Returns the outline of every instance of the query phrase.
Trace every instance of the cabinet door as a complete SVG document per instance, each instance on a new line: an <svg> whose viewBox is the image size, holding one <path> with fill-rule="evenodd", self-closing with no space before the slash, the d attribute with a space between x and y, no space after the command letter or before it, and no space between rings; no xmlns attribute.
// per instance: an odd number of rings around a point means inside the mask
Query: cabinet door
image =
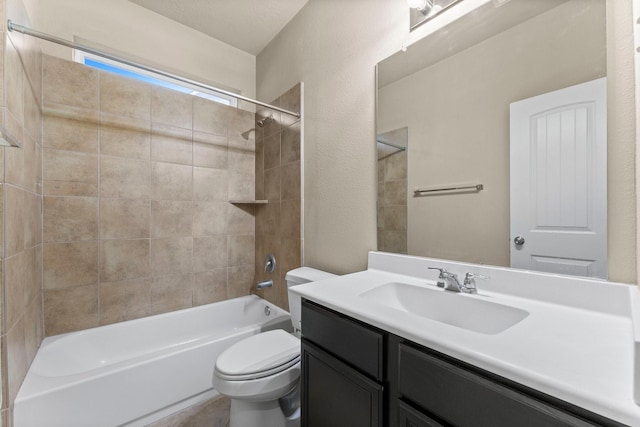
<svg viewBox="0 0 640 427"><path fill-rule="evenodd" d="M424 414L412 408L403 402L399 402L399 420L398 427L444 427L444 425L436 421Z"/></svg>
<svg viewBox="0 0 640 427"><path fill-rule="evenodd" d="M383 387L305 340L302 341L302 427L382 427Z"/></svg>

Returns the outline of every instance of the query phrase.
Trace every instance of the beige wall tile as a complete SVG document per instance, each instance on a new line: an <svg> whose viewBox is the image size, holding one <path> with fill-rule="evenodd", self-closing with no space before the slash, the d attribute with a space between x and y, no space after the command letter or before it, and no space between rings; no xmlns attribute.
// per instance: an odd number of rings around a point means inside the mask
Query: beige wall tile
<svg viewBox="0 0 640 427"><path fill-rule="evenodd" d="M300 84L297 84L282 95L277 99L275 105L293 112L300 112L301 108L301 89ZM281 117L282 125L285 126L289 126L295 122L299 121L300 119L294 116L282 113Z"/></svg>
<svg viewBox="0 0 640 427"><path fill-rule="evenodd" d="M274 168L264 171L264 196L269 202L275 201L279 201L281 197L281 168Z"/></svg>
<svg viewBox="0 0 640 427"><path fill-rule="evenodd" d="M193 153L192 132L190 129L186 129L155 123L152 124L152 160L163 162L189 165L193 165Z"/></svg>
<svg viewBox="0 0 640 427"><path fill-rule="evenodd" d="M281 189L282 200L300 200L302 196L300 188L300 162L294 162L282 167L282 174L280 177L281 182L285 183Z"/></svg>
<svg viewBox="0 0 640 427"><path fill-rule="evenodd" d="M193 132L193 165L195 166L218 169L227 169L228 165L228 157L227 153L228 149L227 138L223 136L198 132Z"/></svg>
<svg viewBox="0 0 640 427"><path fill-rule="evenodd" d="M97 70L75 63L47 55L43 56L43 97L47 101L97 110L99 106L98 101L98 93L99 73Z"/></svg>
<svg viewBox="0 0 640 427"><path fill-rule="evenodd" d="M13 402L24 379L28 370L29 362L27 358L26 347L25 324L23 318L21 321L8 331L6 338L6 348L7 382L7 391L9 402Z"/></svg>
<svg viewBox="0 0 640 427"><path fill-rule="evenodd" d="M172 274L186 274L191 272L193 267L193 238L189 237L176 238L151 239L151 261L152 273L154 277Z"/></svg>
<svg viewBox="0 0 640 427"><path fill-rule="evenodd" d="M230 148L228 152L228 169L235 172L254 175L255 173L255 151L242 150L238 149L232 149Z"/></svg>
<svg viewBox="0 0 640 427"><path fill-rule="evenodd" d="M43 164L44 174L44 195L77 196L98 196L98 155L69 151L50 149L44 149L44 156Z"/></svg>
<svg viewBox="0 0 640 427"><path fill-rule="evenodd" d="M392 231L407 231L407 205L403 206L389 206L382 208L383 214L383 221L385 230Z"/></svg>
<svg viewBox="0 0 640 427"><path fill-rule="evenodd" d="M98 199L86 197L44 197L44 204L43 220L44 230L44 242L65 242L83 240L96 240L98 237Z"/></svg>
<svg viewBox="0 0 640 427"><path fill-rule="evenodd" d="M223 170L199 168L193 167L193 198L197 201L228 201L228 172Z"/></svg>
<svg viewBox="0 0 640 427"><path fill-rule="evenodd" d="M219 235L217 236L199 237L193 239L193 260L194 258L193 269L196 272L201 272L211 270L228 266L227 235Z"/></svg>
<svg viewBox="0 0 640 427"><path fill-rule="evenodd" d="M45 290L44 295L45 301L44 306L45 330L45 334L49 336L98 326L98 285L88 285L69 288L52 290Z"/></svg>
<svg viewBox="0 0 640 427"><path fill-rule="evenodd" d="M110 324L147 316L150 314L150 297L151 279L147 278L142 279L121 281L108 283L101 283L100 288L100 325Z"/></svg>
<svg viewBox="0 0 640 427"><path fill-rule="evenodd" d="M151 313L156 314L192 307L193 281L193 274L185 274L183 275L173 275L157 277L153 278L151 289Z"/></svg>
<svg viewBox="0 0 640 427"><path fill-rule="evenodd" d="M23 152L23 175L24 179L23 183L25 189L31 192L36 192L38 185L37 179L39 176L36 169L38 164L36 157L36 142L29 136L25 134L25 135L21 149Z"/></svg>
<svg viewBox="0 0 640 427"><path fill-rule="evenodd" d="M95 284L98 283L98 241L85 241L83 242L44 244L43 267L43 281L44 289L57 289L81 285Z"/></svg>
<svg viewBox="0 0 640 427"><path fill-rule="evenodd" d="M69 118L46 114L43 118L43 144L45 147L79 152L94 153L98 153L98 131L97 114L94 120L86 120Z"/></svg>
<svg viewBox="0 0 640 427"><path fill-rule="evenodd" d="M150 201L144 200L109 199L103 198L100 202L100 235L102 239L125 239L148 238L150 235Z"/></svg>
<svg viewBox="0 0 640 427"><path fill-rule="evenodd" d="M245 266L233 267L228 268L228 283L227 288L228 298L234 298L251 294L251 289L255 287L254 278L254 266L252 265Z"/></svg>
<svg viewBox="0 0 640 427"><path fill-rule="evenodd" d="M4 71L6 82L6 106L20 124L24 124L24 97L23 88L26 78L19 55L10 38L8 38L5 47L5 54Z"/></svg>
<svg viewBox="0 0 640 427"><path fill-rule="evenodd" d="M286 238L301 239L301 204L300 200L288 200L281 202L281 236Z"/></svg>
<svg viewBox="0 0 640 427"><path fill-rule="evenodd" d="M192 200L193 194L193 190L194 172L190 166L166 163L158 162L152 162L152 196L154 200Z"/></svg>
<svg viewBox="0 0 640 427"><path fill-rule="evenodd" d="M151 238L174 237L187 237L192 236L193 210L193 202L189 201L169 201L165 200L161 201L151 201Z"/></svg>
<svg viewBox="0 0 640 427"><path fill-rule="evenodd" d="M27 197L26 192L13 186L4 184L3 191L5 194L5 210L4 214L5 228L5 256L9 257L21 251L25 248L25 230L27 218Z"/></svg>
<svg viewBox="0 0 640 427"><path fill-rule="evenodd" d="M251 200L255 199L255 176L253 172L245 174L246 173L229 172L229 179L228 198L231 200Z"/></svg>
<svg viewBox="0 0 640 427"><path fill-rule="evenodd" d="M150 251L148 239L140 239L136 240L102 240L100 243L100 280L104 282L112 282L148 276L150 275Z"/></svg>
<svg viewBox="0 0 640 427"><path fill-rule="evenodd" d="M164 88L154 85L152 88L152 121L155 123L162 123L168 125L175 126L188 129L192 129L193 113L193 96L181 93L174 90Z"/></svg>
<svg viewBox="0 0 640 427"><path fill-rule="evenodd" d="M402 180L407 179L407 157L406 152L401 152L395 154L388 157L384 160L385 164L385 181Z"/></svg>
<svg viewBox="0 0 640 427"><path fill-rule="evenodd" d="M286 273L291 270L299 267L302 265L301 254L301 240L298 238L283 238L281 241L281 250L279 276L284 280Z"/></svg>
<svg viewBox="0 0 640 427"><path fill-rule="evenodd" d="M24 124L26 133L32 138L37 141L41 141L42 125L42 118L40 108L40 98L36 98L28 79L25 78L23 88L24 86Z"/></svg>
<svg viewBox="0 0 640 427"><path fill-rule="evenodd" d="M117 115L138 118L147 121L151 121L151 85L143 82L101 71L100 74L100 106L101 112Z"/></svg>
<svg viewBox="0 0 640 427"><path fill-rule="evenodd" d="M193 219L193 229L192 227L193 236L206 236L226 234L227 232L227 218L228 212L227 210L228 202L194 202Z"/></svg>
<svg viewBox="0 0 640 427"><path fill-rule="evenodd" d="M4 149L5 153L5 177L4 182L23 188L25 187L25 153L21 148L13 147ZM24 144L24 139L22 136L22 131L20 131L20 140L21 144Z"/></svg>
<svg viewBox="0 0 640 427"><path fill-rule="evenodd" d="M26 298L26 285L28 262L27 258L28 256L27 251L23 251L15 255L7 258L4 263L4 267L5 279L4 284L5 320L4 331L8 330L13 327L23 313L27 303Z"/></svg>
<svg viewBox="0 0 640 427"><path fill-rule="evenodd" d="M151 166L150 162L141 160L120 158L116 157L101 156L100 183L100 193L101 197L114 198L139 199L144 199L149 197L151 193Z"/></svg>
<svg viewBox="0 0 640 427"><path fill-rule="evenodd" d="M264 171L264 145L262 141L257 141L256 143L255 162L255 189L256 199L261 200L265 198Z"/></svg>
<svg viewBox="0 0 640 427"><path fill-rule="evenodd" d="M253 235L249 236L229 236L228 250L229 250L228 260L229 266L254 265L255 239Z"/></svg>
<svg viewBox="0 0 640 427"><path fill-rule="evenodd" d="M27 308L25 315L25 342L27 361L32 362L41 343L44 337L43 310L42 297L40 293L38 296Z"/></svg>
<svg viewBox="0 0 640 427"><path fill-rule="evenodd" d="M264 139L264 167L265 171L280 166L281 145L280 143L281 133L276 133Z"/></svg>
<svg viewBox="0 0 640 427"><path fill-rule="evenodd" d="M227 219L226 230L229 235L242 235L255 234L255 217L256 207L248 205L235 205L229 204L227 208Z"/></svg>
<svg viewBox="0 0 640 427"><path fill-rule="evenodd" d="M151 123L147 121L109 114L101 113L100 140L101 154L106 155L144 160L150 160L151 144Z"/></svg>
<svg viewBox="0 0 640 427"><path fill-rule="evenodd" d="M213 134L220 135L226 137L228 136L228 125L224 123L223 111L224 107L220 104L214 103L201 98L193 98L193 130Z"/></svg>
<svg viewBox="0 0 640 427"><path fill-rule="evenodd" d="M279 240L281 233L281 210L280 203L270 203L260 208L256 221L256 234L259 234L263 237L273 240Z"/></svg>
<svg viewBox="0 0 640 427"><path fill-rule="evenodd" d="M293 125L283 129L281 136L281 161L283 165L293 162L301 160L300 153L301 147L301 143L300 122L298 121Z"/></svg>
<svg viewBox="0 0 640 427"><path fill-rule="evenodd" d="M384 236L384 241L385 251L396 253L407 253L407 235L406 231L390 231L386 230L383 232Z"/></svg>
<svg viewBox="0 0 640 427"><path fill-rule="evenodd" d="M401 180L399 181L386 181L384 193L385 193L385 198L384 202L385 206L394 205L402 205L406 204L407 192L407 180Z"/></svg>
<svg viewBox="0 0 640 427"><path fill-rule="evenodd" d="M196 306L215 302L225 300L227 299L227 268L221 268L194 274L193 306Z"/></svg>

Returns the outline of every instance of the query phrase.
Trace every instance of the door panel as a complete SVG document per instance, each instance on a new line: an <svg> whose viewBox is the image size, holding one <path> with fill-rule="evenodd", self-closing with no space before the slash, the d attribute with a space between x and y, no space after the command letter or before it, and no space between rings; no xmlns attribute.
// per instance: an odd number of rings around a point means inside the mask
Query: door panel
<svg viewBox="0 0 640 427"><path fill-rule="evenodd" d="M606 79L603 78L531 98L511 104L511 267L556 273L607 278L606 121ZM515 237L524 237L524 244L515 244Z"/></svg>

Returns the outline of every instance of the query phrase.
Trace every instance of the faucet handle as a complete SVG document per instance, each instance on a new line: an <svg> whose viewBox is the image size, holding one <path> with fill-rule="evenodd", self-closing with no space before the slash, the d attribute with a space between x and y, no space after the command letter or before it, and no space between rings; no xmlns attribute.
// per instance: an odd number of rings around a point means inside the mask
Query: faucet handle
<svg viewBox="0 0 640 427"><path fill-rule="evenodd" d="M485 275L474 273L467 272L465 276L464 283L467 284L471 283L475 278L486 280L487 280L491 277Z"/></svg>
<svg viewBox="0 0 640 427"><path fill-rule="evenodd" d="M440 272L439 278L452 277L457 277L457 274L448 271L444 268L432 267L428 267L428 269L437 270Z"/></svg>
<svg viewBox="0 0 640 427"><path fill-rule="evenodd" d="M477 293L477 289L475 281L476 278L485 280L489 279L489 276L473 273L468 272L465 276L462 287L467 290L467 292L475 294Z"/></svg>

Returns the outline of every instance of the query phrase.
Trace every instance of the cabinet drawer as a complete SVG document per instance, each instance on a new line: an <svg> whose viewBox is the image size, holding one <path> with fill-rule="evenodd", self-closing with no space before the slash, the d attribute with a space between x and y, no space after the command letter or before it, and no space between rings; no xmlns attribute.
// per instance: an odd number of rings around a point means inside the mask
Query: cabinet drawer
<svg viewBox="0 0 640 427"><path fill-rule="evenodd" d="M384 342L383 333L363 325L348 317L329 310L303 299L302 308L302 334L304 338L314 343L373 378L379 381L383 379L383 358Z"/></svg>
<svg viewBox="0 0 640 427"><path fill-rule="evenodd" d="M444 427L443 425L424 414L412 408L403 402L400 401L398 406L399 416L399 420L398 427Z"/></svg>
<svg viewBox="0 0 640 427"><path fill-rule="evenodd" d="M454 425L463 426L489 426L493 427L532 426L566 426L581 427L594 425L546 403L472 372L429 353L401 344L399 350L399 394L429 412L438 414L439 418Z"/></svg>

